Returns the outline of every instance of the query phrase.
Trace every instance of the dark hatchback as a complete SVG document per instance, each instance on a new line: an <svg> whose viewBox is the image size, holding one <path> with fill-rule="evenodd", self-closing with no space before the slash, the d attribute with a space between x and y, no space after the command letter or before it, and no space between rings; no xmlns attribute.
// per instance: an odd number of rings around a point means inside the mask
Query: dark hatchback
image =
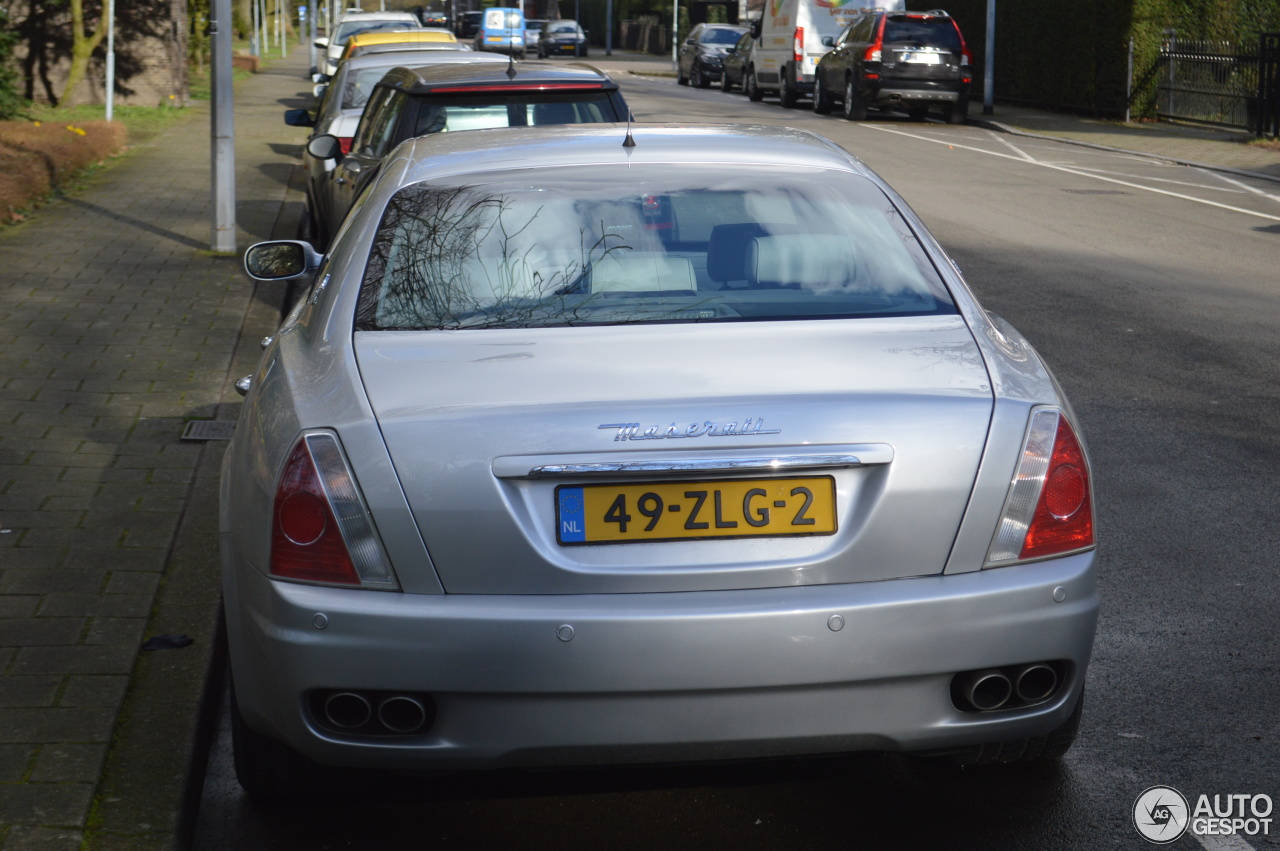
<svg viewBox="0 0 1280 851"><path fill-rule="evenodd" d="M815 71L814 111L826 115L839 101L845 118L863 120L871 106L887 109L904 109L913 119L923 119L932 105L940 108L944 119L951 123L964 123L967 116L969 95L972 79L971 56L956 22L943 12L903 13L872 10L859 13L830 45L835 48L821 58Z"/></svg>
<svg viewBox="0 0 1280 851"><path fill-rule="evenodd" d="M596 69L584 65L560 66L548 63L524 62L511 65L439 65L391 70L373 89L348 152L344 157L338 138L327 135L312 137L306 149L314 158L338 160L323 189L326 202L318 205L328 216L322 228L333 235L365 186L369 184L385 155L406 139L442 132L521 126L623 122L629 111L614 79Z"/></svg>
<svg viewBox="0 0 1280 851"><path fill-rule="evenodd" d="M540 58L566 55L578 57L585 57L589 55L586 33L575 20L555 20L545 25L541 31L536 49Z"/></svg>
<svg viewBox="0 0 1280 851"><path fill-rule="evenodd" d="M697 24L678 50L677 80L680 84L703 88L720 79L722 74L722 63L726 55L748 31L746 27L718 24Z"/></svg>

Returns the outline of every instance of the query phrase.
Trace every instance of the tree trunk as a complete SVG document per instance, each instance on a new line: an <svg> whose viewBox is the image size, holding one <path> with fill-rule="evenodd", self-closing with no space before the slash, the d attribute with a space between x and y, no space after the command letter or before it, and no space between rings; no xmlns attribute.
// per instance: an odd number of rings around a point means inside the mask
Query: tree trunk
<svg viewBox="0 0 1280 851"><path fill-rule="evenodd" d="M57 103L62 104L68 103L74 90L84 78L92 54L105 38L107 27L107 12L105 5L94 32L89 35L85 35L85 25L83 0L69 0L72 18L72 59L64 89Z"/></svg>

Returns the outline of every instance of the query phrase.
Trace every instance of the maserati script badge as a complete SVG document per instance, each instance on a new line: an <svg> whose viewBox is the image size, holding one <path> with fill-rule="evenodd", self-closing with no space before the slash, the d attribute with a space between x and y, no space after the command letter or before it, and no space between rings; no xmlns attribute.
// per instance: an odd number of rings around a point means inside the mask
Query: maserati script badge
<svg viewBox="0 0 1280 851"><path fill-rule="evenodd" d="M656 425L647 427L642 430L640 423L615 423L598 425L598 429L618 429L614 441L694 438L704 436L714 437L779 434L782 429L764 429L764 418L748 417L740 423L734 421L723 423L708 421L693 423L683 427L673 423L666 427Z"/></svg>

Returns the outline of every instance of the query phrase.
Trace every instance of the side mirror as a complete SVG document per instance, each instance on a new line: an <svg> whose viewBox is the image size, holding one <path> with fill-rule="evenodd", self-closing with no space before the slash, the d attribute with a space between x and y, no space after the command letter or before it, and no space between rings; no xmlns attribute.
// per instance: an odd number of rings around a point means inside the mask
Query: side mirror
<svg viewBox="0 0 1280 851"><path fill-rule="evenodd" d="M313 156L322 160L333 160L342 157L341 144L335 136L326 134L313 137L307 144L307 151Z"/></svg>
<svg viewBox="0 0 1280 851"><path fill-rule="evenodd" d="M762 27L762 21L758 19L751 22L750 27L750 32L753 39L757 40L761 37Z"/></svg>
<svg viewBox="0 0 1280 851"><path fill-rule="evenodd" d="M314 42L314 46L318 48L327 49L330 40L326 37L321 37Z"/></svg>
<svg viewBox="0 0 1280 851"><path fill-rule="evenodd" d="M317 99L322 99L328 88L328 83L321 83L313 87L313 96Z"/></svg>
<svg viewBox="0 0 1280 851"><path fill-rule="evenodd" d="M246 251L244 262L244 269L250 277L260 281L275 281L296 278L315 271L323 260L323 256L317 253L308 242L290 240L266 242L255 244Z"/></svg>
<svg viewBox="0 0 1280 851"><path fill-rule="evenodd" d="M285 111L284 116L285 123L290 126L305 127L314 127L315 121L307 110L303 109L291 109Z"/></svg>
<svg viewBox="0 0 1280 851"><path fill-rule="evenodd" d="M835 41L834 37L830 36L823 36L821 39L821 44L826 47L835 47Z"/></svg>

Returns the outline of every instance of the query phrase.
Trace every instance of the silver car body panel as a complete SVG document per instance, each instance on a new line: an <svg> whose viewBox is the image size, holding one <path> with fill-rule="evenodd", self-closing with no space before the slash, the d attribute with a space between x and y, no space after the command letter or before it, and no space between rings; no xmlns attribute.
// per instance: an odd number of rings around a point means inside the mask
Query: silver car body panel
<svg viewBox="0 0 1280 851"><path fill-rule="evenodd" d="M224 463L221 529L227 620L238 701L249 724L323 763L416 769L652 761L880 749L932 749L1041 735L1063 723L1076 703L1088 663L1098 607L1093 551L1016 566L982 569L1034 406L1051 404L1075 419L1051 372L1016 330L982 310L953 264L902 200L847 152L812 134L786 128L635 126L636 148L622 148L623 126L594 125L442 134L400 145L347 218L318 277L318 282L265 351ZM892 197L947 284L960 315L807 322L434 332L351 332L358 286L382 210L398 187L435 177L524 166L616 163L640 162L787 163L863 174ZM778 541L708 541L557 548L546 524L545 479L520 475L525 466L716 455L856 455L872 444L892 447L888 462L834 470L850 522L832 537ZM272 580L266 575L274 484L293 441L312 427L333 431L347 455L404 593L326 588ZM325 732L309 718L302 696L316 688L405 689L432 693L441 711L435 727L422 736L372 742ZM1066 681L1051 701L982 715L957 711L947 689L956 672L1045 660L1063 662ZM737 419L757 416L781 432L745 441L619 441L602 423ZM925 486L930 462L958 477L940 509L948 529L930 529L927 515L911 519L906 488ZM748 376L724 367L731 352L778 339L803 324L798 353L765 362ZM645 375L626 359L599 354L622 334L643 344L655 374ZM430 483L444 479L463 510L451 513ZM581 392L590 368L620 370L621 380L594 380ZM701 375L689 364L700 358L719 368ZM877 526L882 517L904 524L894 534ZM562 625L574 627L571 642L556 636Z"/></svg>

